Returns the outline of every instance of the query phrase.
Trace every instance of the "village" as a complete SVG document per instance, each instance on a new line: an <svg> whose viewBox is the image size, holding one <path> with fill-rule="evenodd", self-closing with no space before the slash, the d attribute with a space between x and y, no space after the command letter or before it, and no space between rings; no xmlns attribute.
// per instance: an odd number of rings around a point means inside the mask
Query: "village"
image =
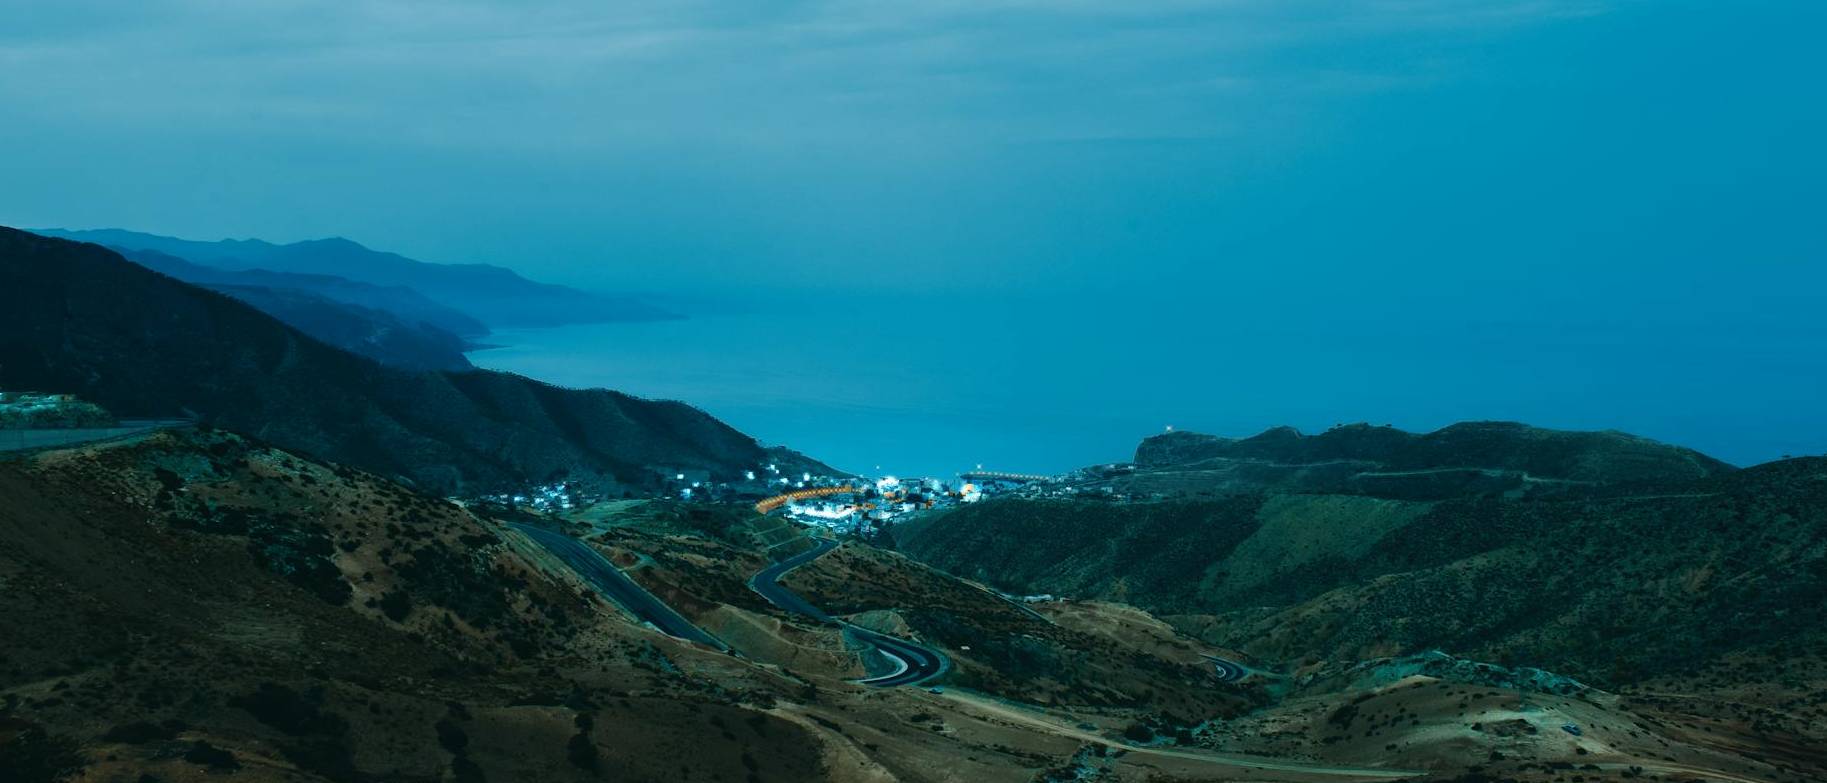
<svg viewBox="0 0 1827 783"><path fill-rule="evenodd" d="M1061 475L1025 474L985 470L981 464L950 479L927 477L791 474L771 462L743 471L740 478L717 480L706 470L659 468L642 491L626 489L614 494L582 481L558 479L544 484L451 500L486 505L540 515L574 516L608 501L665 499L683 503L748 504L759 514L775 515L837 534L871 536L916 514L976 503L997 496L1042 499L1094 498L1110 500L1132 500L1114 493L1102 480L1132 469L1123 464L1096 466ZM0 451L67 445L189 424L188 420L119 422L105 409L66 393L0 391L0 427L15 443L0 435Z"/></svg>
<svg viewBox="0 0 1827 783"><path fill-rule="evenodd" d="M990 498L1135 500L1113 491L1105 480L1133 469L1125 464L1095 466L1060 475L1023 474L985 470L980 466L948 478L787 473L777 464L763 464L744 471L739 478L719 481L703 470L662 470L657 476L657 488L643 493L625 492L616 497L588 489L582 482L559 481L515 491L485 495L472 500L531 513L582 518L597 504L645 499L690 504L750 505L757 514L774 515L838 535L871 537L916 515L982 502Z"/></svg>
<svg viewBox="0 0 1827 783"><path fill-rule="evenodd" d="M51 429L112 427L116 422L114 417L97 405L80 400L71 394L18 391L0 391L0 429Z"/></svg>

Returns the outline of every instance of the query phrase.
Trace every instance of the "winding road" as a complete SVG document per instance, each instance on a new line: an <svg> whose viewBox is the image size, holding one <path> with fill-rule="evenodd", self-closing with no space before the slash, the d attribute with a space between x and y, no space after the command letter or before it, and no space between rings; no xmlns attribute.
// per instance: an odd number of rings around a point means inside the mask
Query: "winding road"
<svg viewBox="0 0 1827 783"><path fill-rule="evenodd" d="M1217 681L1225 683L1235 683L1254 677L1258 677L1273 680L1288 680L1288 675L1253 667L1241 662L1207 654L1203 656L1214 665Z"/></svg>
<svg viewBox="0 0 1827 783"><path fill-rule="evenodd" d="M1218 681L1225 683L1239 682L1248 677L1251 672L1239 663L1214 656L1207 655L1206 658L1213 663Z"/></svg>
<svg viewBox="0 0 1827 783"><path fill-rule="evenodd" d="M1299 761L1284 761L1274 758L1200 750L1185 750L1172 747L1135 745L1096 731L1077 728L1028 705L1022 705L979 694L954 689L946 692L942 698L1015 724L1078 740L1119 748L1128 753L1182 759L1231 768L1284 772L1299 773L1319 777L1369 781L1400 780L1425 776L1425 771L1367 767L1328 766ZM1225 780L1239 779L1228 775Z"/></svg>
<svg viewBox="0 0 1827 783"><path fill-rule="evenodd" d="M949 659L935 649L867 629L831 616L779 584L779 579L789 572L814 560L837 547L837 541L820 540L812 549L776 563L757 573L749 582L749 587L778 608L825 623L839 626L851 637L868 645L895 663L896 669L889 673L858 680L862 684L877 687L889 687L917 685L944 673L950 666Z"/></svg>
<svg viewBox="0 0 1827 783"><path fill-rule="evenodd" d="M673 637L727 651L727 645L691 623L676 611L624 574L593 548L577 538L558 532L520 523L509 523L509 527L523 534L563 562L588 583L638 619Z"/></svg>
<svg viewBox="0 0 1827 783"><path fill-rule="evenodd" d="M842 625L843 622L819 609L792 592L779 585L777 581L788 572L814 560L837 547L837 542L821 538L814 548L771 565L751 577L748 584L750 588L781 609L812 618L822 623Z"/></svg>

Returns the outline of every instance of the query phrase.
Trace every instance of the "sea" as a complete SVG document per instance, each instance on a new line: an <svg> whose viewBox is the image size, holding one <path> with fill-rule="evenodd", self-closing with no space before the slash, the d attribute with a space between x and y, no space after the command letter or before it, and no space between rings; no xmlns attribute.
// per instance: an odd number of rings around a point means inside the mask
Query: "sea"
<svg viewBox="0 0 1827 783"><path fill-rule="evenodd" d="M1422 432L1462 420L1501 419L1569 429L1618 429L1692 447L1742 465L1823 448L1818 405L1823 360L1773 347L1746 353L1741 337L1709 324L1682 334L1579 323L1365 322L1278 318L1260 309L1232 318L1221 301L1207 308L1115 308L1109 303L995 299L943 302L876 296L778 301L698 312L680 320L497 330L470 358L475 364L571 387L599 387L695 405L768 444L789 446L845 471L875 475L950 477L977 468L1026 473L1058 473L1089 465L1128 461L1141 438L1173 428L1243 437L1280 424L1311 432L1359 420Z"/></svg>

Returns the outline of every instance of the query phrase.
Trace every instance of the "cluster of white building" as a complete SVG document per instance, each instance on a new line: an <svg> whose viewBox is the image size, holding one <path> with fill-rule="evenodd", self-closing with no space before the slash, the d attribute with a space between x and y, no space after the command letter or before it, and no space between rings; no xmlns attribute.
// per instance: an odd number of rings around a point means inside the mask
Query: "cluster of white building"
<svg viewBox="0 0 1827 783"><path fill-rule="evenodd" d="M531 488L524 491L483 496L481 500L498 504L547 512L559 512L582 508L597 501L597 497L583 492L577 485L565 481Z"/></svg>
<svg viewBox="0 0 1827 783"><path fill-rule="evenodd" d="M846 486L854 487L855 491L789 501L781 508L784 515L797 521L842 532L866 532L883 527L909 515L962 502L974 502L982 496L973 485L966 484L960 491L954 491L946 482L933 478L904 479L893 476L886 476L870 481L854 481Z"/></svg>
<svg viewBox="0 0 1827 783"><path fill-rule="evenodd" d="M99 406L78 399L72 394L11 391L0 390L0 428L51 428L106 427L115 425L115 419Z"/></svg>
<svg viewBox="0 0 1827 783"><path fill-rule="evenodd" d="M740 479L714 482L708 471L668 469L658 471L660 481L657 496L692 502L760 501L756 509L764 513L778 513L801 523L849 533L867 533L880 529L919 512L978 502L992 495L1049 496L1079 492L1053 478L1008 475L1023 481L1002 481L994 474L966 473L957 483L929 477L903 478L890 475L873 479L783 471L778 464L766 464L744 471ZM602 499L583 492L581 486L572 482L558 482L520 491L483 496L478 500L547 513L563 513L588 507ZM990 476L980 482L971 480L978 475Z"/></svg>
<svg viewBox="0 0 1827 783"><path fill-rule="evenodd" d="M839 486L845 483L845 478L810 474L803 471L796 474L787 473L776 464L771 463L744 471L741 480L723 482L713 481L707 471L695 470L673 472L664 476L667 480L663 495L689 501L716 500L732 500L787 493L795 490Z"/></svg>

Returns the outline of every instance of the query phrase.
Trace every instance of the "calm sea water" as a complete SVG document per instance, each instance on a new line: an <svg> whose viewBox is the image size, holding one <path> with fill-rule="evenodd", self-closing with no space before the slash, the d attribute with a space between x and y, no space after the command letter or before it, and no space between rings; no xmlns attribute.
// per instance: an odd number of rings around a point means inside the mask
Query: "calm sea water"
<svg viewBox="0 0 1827 783"><path fill-rule="evenodd" d="M1052 472L1129 458L1138 440L1169 426L1237 436L1288 423L1311 433L1340 422L1367 421L1422 431L1465 419L1509 419L1572 429L1621 429L1695 447L1741 464L1827 448L1817 403L1827 371L1820 356L1762 342L1756 352L1715 324L1697 325L1689 334L1666 324L1644 326L1445 322L1390 331L1374 323L1282 322L1258 312L1232 318L1223 304L1162 312L1140 305L1124 313L1092 302L904 302L835 298L652 323L586 325L500 332L489 341L507 346L470 354L475 363L573 387L607 387L646 397L686 400L770 444L785 444L850 471L948 476L975 466L1019 472Z"/></svg>
<svg viewBox="0 0 1827 783"><path fill-rule="evenodd" d="M1153 394L1131 384L1136 361L1119 361L1111 340L1051 333L1047 319L1018 318L1005 309L919 322L884 307L826 303L650 323L598 324L496 332L488 341L506 346L470 354L477 365L514 372L566 386L612 388L641 396L688 401L769 444L785 444L850 471L949 476L980 464L997 470L1055 472L1094 463L1127 460L1139 438L1168 424L1145 403Z"/></svg>

